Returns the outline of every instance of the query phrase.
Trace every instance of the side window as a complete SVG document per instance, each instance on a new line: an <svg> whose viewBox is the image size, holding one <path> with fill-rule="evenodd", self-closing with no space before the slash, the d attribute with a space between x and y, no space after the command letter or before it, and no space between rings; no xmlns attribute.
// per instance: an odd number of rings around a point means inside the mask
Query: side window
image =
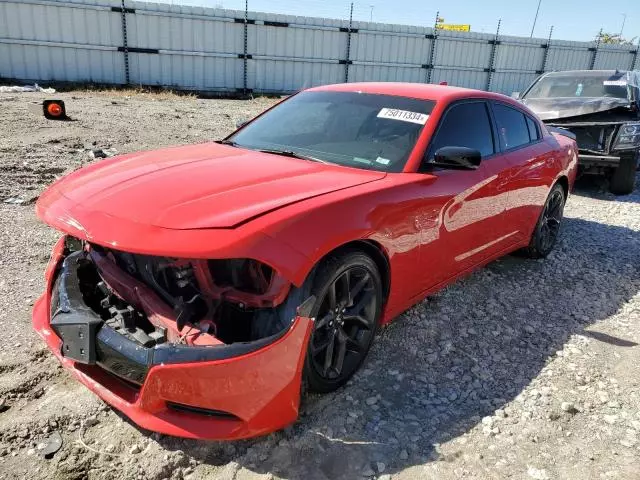
<svg viewBox="0 0 640 480"><path fill-rule="evenodd" d="M540 135L536 122L528 116L525 116L529 132L529 137L532 142L536 141L540 139Z"/></svg>
<svg viewBox="0 0 640 480"><path fill-rule="evenodd" d="M494 154L493 135L486 104L482 102L470 102L456 105L448 110L438 129L429 149L429 156L432 157L439 148L449 146L467 147L480 151L483 157Z"/></svg>
<svg viewBox="0 0 640 480"><path fill-rule="evenodd" d="M529 129L524 114L518 110L499 103L494 103L493 108L501 146L503 150L515 148L530 143Z"/></svg>

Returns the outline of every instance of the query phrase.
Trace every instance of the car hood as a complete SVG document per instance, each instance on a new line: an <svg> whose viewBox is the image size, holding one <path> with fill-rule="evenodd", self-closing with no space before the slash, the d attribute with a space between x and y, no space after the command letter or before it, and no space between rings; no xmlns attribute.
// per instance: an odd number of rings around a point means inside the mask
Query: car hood
<svg viewBox="0 0 640 480"><path fill-rule="evenodd" d="M584 115L616 109L622 107L629 107L631 102L627 99L608 97L579 98L573 97L567 98L541 98L523 99L523 103L533 111L543 121Z"/></svg>
<svg viewBox="0 0 640 480"><path fill-rule="evenodd" d="M382 172L362 170L279 156L212 143L124 155L96 163L77 171L57 182L39 200L39 208L44 209L61 196L80 206L77 211L96 212L133 222L171 229L231 228L266 213L299 201L383 178L386 174Z"/></svg>

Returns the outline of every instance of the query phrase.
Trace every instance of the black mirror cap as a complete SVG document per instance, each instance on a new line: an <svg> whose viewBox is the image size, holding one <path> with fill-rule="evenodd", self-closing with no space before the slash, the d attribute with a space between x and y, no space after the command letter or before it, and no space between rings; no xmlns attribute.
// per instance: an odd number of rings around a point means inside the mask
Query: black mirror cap
<svg viewBox="0 0 640 480"><path fill-rule="evenodd" d="M451 146L441 147L435 152L434 159L428 162L430 164L441 168L470 170L474 170L478 168L481 162L481 153L477 150L465 147Z"/></svg>

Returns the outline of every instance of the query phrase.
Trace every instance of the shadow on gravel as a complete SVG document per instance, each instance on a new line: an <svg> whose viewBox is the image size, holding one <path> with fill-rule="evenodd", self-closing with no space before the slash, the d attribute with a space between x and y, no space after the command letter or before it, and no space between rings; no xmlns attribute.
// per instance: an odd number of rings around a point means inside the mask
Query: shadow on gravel
<svg viewBox="0 0 640 480"><path fill-rule="evenodd" d="M630 202L640 203L640 172L636 172L636 188L631 194L618 196L613 194L608 191L608 182L604 176L598 175L583 175L576 180L573 194L587 197L596 198L600 200L612 201L629 203Z"/></svg>
<svg viewBox="0 0 640 480"><path fill-rule="evenodd" d="M611 348L633 347L633 342L584 331L591 324L615 314L640 288L640 238L633 230L567 217L559 245L548 259L536 261L510 256L493 263L405 313L379 335L366 365L346 387L332 394L308 398L301 418L293 428L259 439L234 443L200 442L161 437L160 442L167 450L179 449L203 462L215 465L237 462L225 467L232 479L236 468L244 467L255 473L273 473L283 478L307 480L348 479L392 474L433 460L450 461L474 449L461 443L459 452L444 458L438 452L438 445L461 435L516 398L572 335L578 334L611 343ZM508 409L507 415L522 415Z"/></svg>

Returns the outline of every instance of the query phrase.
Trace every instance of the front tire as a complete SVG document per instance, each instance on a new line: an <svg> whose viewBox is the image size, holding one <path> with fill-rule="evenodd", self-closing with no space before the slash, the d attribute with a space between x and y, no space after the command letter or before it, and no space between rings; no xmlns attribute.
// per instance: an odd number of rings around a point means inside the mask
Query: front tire
<svg viewBox="0 0 640 480"><path fill-rule="evenodd" d="M636 155L626 155L621 157L620 162L618 166L613 173L610 179L609 188L610 192L617 195L624 195L632 193L635 187L636 169L637 164Z"/></svg>
<svg viewBox="0 0 640 480"><path fill-rule="evenodd" d="M552 251L556 243L559 231L566 199L563 187L559 184L555 184L552 188L548 196L533 233L528 247L524 249L525 255L531 258L544 258Z"/></svg>
<svg viewBox="0 0 640 480"><path fill-rule="evenodd" d="M333 391L345 384L363 363L374 339L382 308L382 283L379 271L374 261L366 254L356 251L351 251L328 259L319 266L312 280L311 294L315 295L317 300L311 312L312 317L316 318L307 349L304 370L304 380L308 389L317 392L328 392Z"/></svg>

